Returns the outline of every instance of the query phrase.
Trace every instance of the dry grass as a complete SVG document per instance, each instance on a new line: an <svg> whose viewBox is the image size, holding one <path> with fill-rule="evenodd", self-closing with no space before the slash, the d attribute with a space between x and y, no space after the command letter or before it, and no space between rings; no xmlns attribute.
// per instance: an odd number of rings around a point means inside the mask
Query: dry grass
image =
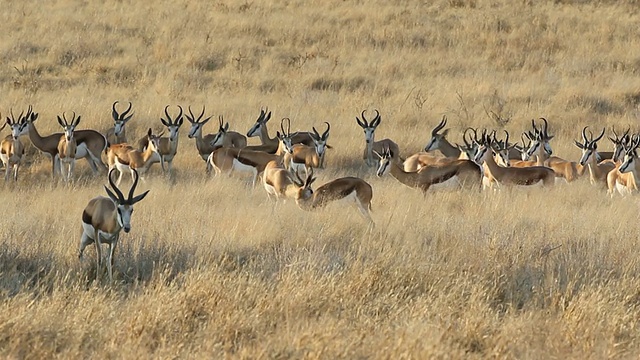
<svg viewBox="0 0 640 360"><path fill-rule="evenodd" d="M251 189L246 178L205 178L204 167L183 127L174 181L163 178L157 168L140 190L151 189L149 196L135 208L132 233L123 236L116 258L116 284L94 283L93 249L88 248L84 264L77 260L81 211L90 198L103 194L104 177L94 178L84 163L78 170L83 176L72 188L50 182L48 160L37 154L22 172L20 184L0 186L4 212L0 220L0 357L7 358L223 358L636 358L640 352L640 261L636 240L639 204L635 197L613 199L584 181L558 187L549 193L539 189L506 191L495 194L471 192L434 192L425 198L390 178L377 178L360 164L363 135L353 119L364 109L380 108L383 120L377 137L395 139L407 155L425 145L429 131L445 113L454 139L469 125L522 130L531 118L544 116L550 119L554 150L566 158L578 159L578 149L571 144L582 125L638 127L640 96L640 19L636 1L523 1L447 0L428 2L275 1L266 3L242 1L127 1L87 2L65 0L50 2L8 2L0 14L0 28L6 39L0 44L1 114L32 104L41 115L37 125L43 134L56 130L55 115L71 109L84 117L81 126L104 130L110 126L110 105L116 99L133 101L136 117L127 125L130 138L142 135L148 127L160 128L159 118L166 104L207 106L209 115L223 114L233 129L245 133L264 105L273 109L272 132L281 116L291 117L294 129L332 122L328 169L319 174L318 184L343 175L362 175L374 188L373 215L378 227L370 233L354 208L332 205L320 212L303 212L291 202L274 206L261 188Z"/></svg>

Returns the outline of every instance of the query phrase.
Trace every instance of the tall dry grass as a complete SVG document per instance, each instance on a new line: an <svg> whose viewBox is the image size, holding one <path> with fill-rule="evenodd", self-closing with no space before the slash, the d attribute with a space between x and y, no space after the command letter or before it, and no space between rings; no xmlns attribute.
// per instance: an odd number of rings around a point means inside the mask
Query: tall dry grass
<svg viewBox="0 0 640 360"><path fill-rule="evenodd" d="M339 176L360 175L373 185L375 230L369 231L355 209L335 204L316 212L303 212L292 202L272 204L261 187L250 188L247 178L209 178L183 126L173 180L164 178L157 167L139 190L152 189L148 197L136 206L131 234L123 235L116 256L116 284L94 283L94 250L88 247L84 263L77 260L81 212L90 198L104 194L105 177L93 177L85 163L77 168L80 178L72 187L50 181L50 163L38 153L30 156L19 183L0 186L4 212L0 220L0 356L8 358L152 357L157 358L635 358L639 355L640 265L636 243L638 203L636 197L612 198L583 180L549 190L508 190L494 194L466 191L429 193L425 198L389 177L377 178L361 164L363 137L353 118L364 109L380 109L383 121L376 136L393 138L407 155L425 146L430 130L444 113L448 116L452 139L459 141L461 130L468 125L521 131L531 118L545 116L550 120L554 151L575 161L580 153L571 143L583 125L637 127L640 86L639 18L636 1L520 1L448 0L428 2L249 1L108 1L104 4L64 0L49 2L8 2L0 13L0 28L6 40L0 43L0 112L20 111L30 104L41 114L36 126L45 134L57 130L54 116L68 110L83 115L82 127L104 130L111 126L110 107L114 100L133 101L136 116L127 126L130 139L141 137L149 126L158 129L164 105L207 106L208 115L223 114L233 129L245 133L265 105L273 110L272 133L281 117L290 117L294 128L307 129L328 120L332 125L327 169L318 174L320 184Z"/></svg>

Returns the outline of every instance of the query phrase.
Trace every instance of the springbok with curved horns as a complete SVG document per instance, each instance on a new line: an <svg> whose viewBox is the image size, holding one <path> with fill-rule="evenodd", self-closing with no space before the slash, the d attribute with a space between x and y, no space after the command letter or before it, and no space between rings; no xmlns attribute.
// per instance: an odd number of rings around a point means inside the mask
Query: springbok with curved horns
<svg viewBox="0 0 640 360"><path fill-rule="evenodd" d="M138 183L138 174L136 170L133 170L134 180L126 199L123 194L113 181L112 176L114 169L109 172L108 180L113 192L106 185L105 187L108 197L99 196L90 200L82 214L82 232L78 256L82 261L84 249L91 244L95 244L97 269L96 274L96 280L99 280L102 260L102 253L101 244L105 243L109 245L109 250L107 264L109 280L113 282L113 273L114 255L121 230L128 234L131 229L131 218L133 211L133 206L140 201L148 194L150 190L148 190L139 195L133 196Z"/></svg>
<svg viewBox="0 0 640 360"><path fill-rule="evenodd" d="M62 127L64 135L61 136L58 145L58 155L60 159L61 165L66 165L68 169L61 168L62 179L66 182L73 180L73 172L75 165L77 146L75 135L75 129L80 122L81 116L76 116L74 111L70 124L66 118L66 114L64 112L62 118L57 116L58 123Z"/></svg>
<svg viewBox="0 0 640 360"><path fill-rule="evenodd" d="M386 139L375 141L375 132L381 121L381 116L377 109L375 109L375 115L372 121L367 121L365 114L366 109L361 112L362 121L356 116L356 123L364 130L365 138L365 146L362 158L364 159L367 166L370 167L375 167L378 162L373 152L381 153L385 148L389 148L395 154L399 156L399 147L396 143L389 139Z"/></svg>
<svg viewBox="0 0 640 360"><path fill-rule="evenodd" d="M123 177L124 171L130 171L133 179L134 177L140 175L143 180L142 176L149 168L154 163L160 161L160 156L158 152L160 139L163 133L156 135L153 134L150 127L147 134L148 141L148 145L145 151L141 152L129 144L119 144L111 145L107 152L107 156L109 167L109 174L115 167L120 173L117 183L119 185Z"/></svg>
<svg viewBox="0 0 640 360"><path fill-rule="evenodd" d="M114 123L114 127L110 128L105 135L109 144L118 144L127 142L125 125L131 118L135 114L131 113L132 105L130 101L128 107L124 112L120 113L117 111L116 106L120 101L115 101L112 106L112 116Z"/></svg>
<svg viewBox="0 0 640 360"><path fill-rule="evenodd" d="M369 226L375 225L370 213L371 209L371 202L373 195L373 191L371 185L361 178L355 177L345 177L336 179L322 185L314 191L311 186L316 179L313 175L313 171L311 170L304 181L296 171L293 181L297 189L295 196L296 203L302 210L310 210L323 207L333 201L344 199L354 204L364 218L369 222Z"/></svg>
<svg viewBox="0 0 640 360"><path fill-rule="evenodd" d="M640 164L637 160L637 149L640 145L640 136L636 135L633 135L629 143L626 144L623 161L619 162L617 166L607 174L607 181L608 193L613 197L616 190L623 196L638 191L638 185L639 173L638 168Z"/></svg>
<svg viewBox="0 0 640 360"><path fill-rule="evenodd" d="M11 118L7 117L6 122L4 126L9 125L11 129L11 136L6 138L0 142L0 159L3 163L5 167L5 181L10 180L10 174L13 173L13 180L17 182L18 176L18 172L24 153L24 145L19 139L20 135L24 132L27 126L26 117L23 117L23 113L21 112L17 119L11 110Z"/></svg>
<svg viewBox="0 0 640 360"><path fill-rule="evenodd" d="M304 168L308 172L312 168L322 168L327 145L327 140L329 136L330 124L326 121L327 129L321 136L313 126L314 133L310 134L314 143L314 147L301 144L295 144L293 140L295 134L290 134L290 119L284 118L281 124L281 128L283 132L282 136L286 139L284 148L285 152L284 157L284 165L292 171L296 172ZM283 125L286 121L288 127L285 129Z"/></svg>
<svg viewBox="0 0 640 360"><path fill-rule="evenodd" d="M218 144L217 138L222 135L218 133L202 135L202 128L211 118L211 116L204 119L205 109L204 105L200 115L196 117L189 106L189 114L185 116L191 124L191 127L187 137L196 139L196 147L201 158L206 161L211 153L219 147L244 148L247 144L247 140L245 136L237 132L228 130L228 124L223 135L223 141ZM214 147L213 143L217 143Z"/></svg>
<svg viewBox="0 0 640 360"><path fill-rule="evenodd" d="M268 131L267 124L271 117L271 111L267 110L261 109L261 113L252 127L247 131L247 137L259 137L262 144L258 145L247 146L247 150L263 151L272 154L279 150L279 141L277 137L271 138ZM314 146L312 135L312 133L299 131L292 134L291 141L295 144L304 144L308 146Z"/></svg>
<svg viewBox="0 0 640 360"><path fill-rule="evenodd" d="M605 186L607 179L607 174L615 168L615 163L611 160L604 160L600 162L597 162L597 142L604 136L605 132L604 128L599 136L594 139L593 133L589 130L590 138L588 138L586 133L588 126L585 126L582 131L583 144L577 141L574 141L575 145L582 150L582 155L579 164L582 166L587 166L589 170L591 184L595 184L600 183Z"/></svg>
<svg viewBox="0 0 640 360"><path fill-rule="evenodd" d="M165 169L165 161L167 164L167 170L170 176L171 175L172 169L172 162L177 152L179 136L179 130L183 123L183 111L182 107L178 105L179 110L179 114L172 119L171 115L167 112L170 105L166 105L164 112L166 119L161 117L160 120L165 127L169 134L169 137L161 137L159 143L158 153L160 156L159 162L164 173ZM143 153L148 145L148 137L146 136L138 141L138 150Z"/></svg>

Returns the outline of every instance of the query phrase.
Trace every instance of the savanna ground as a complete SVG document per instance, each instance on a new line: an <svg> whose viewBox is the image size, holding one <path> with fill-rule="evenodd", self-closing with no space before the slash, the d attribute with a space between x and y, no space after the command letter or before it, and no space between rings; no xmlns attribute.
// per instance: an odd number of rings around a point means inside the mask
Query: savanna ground
<svg viewBox="0 0 640 360"><path fill-rule="evenodd" d="M0 186L3 208L0 224L0 357L7 358L525 358L637 358L640 353L640 262L637 196L612 198L583 180L549 189L515 190L489 194L467 191L429 193L425 198L390 177L378 178L360 163L364 137L354 118L364 109L379 109L383 118L376 137L396 140L405 156L425 146L430 130L445 113L455 142L466 126L507 129L517 134L528 126L531 118L548 117L556 154L576 161L580 152L572 143L584 125L638 129L640 92L640 16L637 1L512 1L456 0L377 2L337 1L118 1L94 2L63 0L31 2L8 1L0 11L0 80L2 116L34 106L40 117L36 124L43 134L58 131L54 116L68 110L82 115L81 128L108 129L112 101L132 101L136 115L127 126L129 139L141 137L149 126L159 130L164 105L207 106L207 114L214 116L204 133L216 132L216 116L222 113L233 129L245 134L263 106L274 111L269 130L274 134L281 117L291 117L294 130L332 124L326 171L318 171L319 184L339 176L359 175L374 187L373 214L377 227L370 233L355 209L337 204L316 212L303 212L292 201L274 206L261 187L251 188L246 178L207 178L186 125L182 129L174 179L165 179L157 167L138 190L152 189L148 197L136 206L131 233L122 236L116 257L116 283L94 282L94 249L88 247L82 264L77 258L81 212L90 198L103 194L107 176L93 177L84 161L76 169L81 178L71 187L50 180L50 161L31 151L18 184Z"/></svg>

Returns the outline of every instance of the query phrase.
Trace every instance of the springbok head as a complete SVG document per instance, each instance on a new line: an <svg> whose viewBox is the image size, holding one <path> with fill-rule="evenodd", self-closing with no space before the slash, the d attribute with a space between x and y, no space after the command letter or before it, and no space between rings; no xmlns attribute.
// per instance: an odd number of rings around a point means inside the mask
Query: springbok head
<svg viewBox="0 0 640 360"><path fill-rule="evenodd" d="M116 169L112 169L109 173L108 179L113 192L105 185L105 189L109 197L114 203L117 209L116 216L118 225L127 233L131 231L131 216L133 212L133 205L140 201L148 194L150 189L139 195L135 196L134 195L135 190L138 183L139 176L137 170L133 169L132 170L134 174L134 180L126 199L123 194L113 181L113 174Z"/></svg>
<svg viewBox="0 0 640 360"><path fill-rule="evenodd" d="M597 143L604 135L605 131L604 127L601 133L598 137L594 139L593 134L590 130L590 138L588 138L586 133L588 126L585 126L582 131L583 144L577 141L574 141L575 145L582 150L582 155L579 163L583 166L586 165L591 156L596 156L597 148Z"/></svg>
<svg viewBox="0 0 640 360"><path fill-rule="evenodd" d="M130 101L128 108L124 112L120 113L117 111L116 106L119 101L115 101L112 106L112 117L114 121L114 135L119 136L121 135L125 125L131 118L133 115L133 113L130 113L132 107L132 103Z"/></svg>
<svg viewBox="0 0 640 360"><path fill-rule="evenodd" d="M372 144L374 141L375 130L379 125L381 121L380 114L376 108L374 118L370 121L367 120L365 116L365 110L363 110L361 114L362 120L356 117L357 124L364 130L365 136L365 140L367 144Z"/></svg>
<svg viewBox="0 0 640 360"><path fill-rule="evenodd" d="M448 133L448 129L443 130L445 131L439 132L446 126L447 120L446 115L444 115L441 121L437 126L433 128L431 133L431 137L424 149L424 151L428 151L440 148L440 144L445 138Z"/></svg>
<svg viewBox="0 0 640 360"><path fill-rule="evenodd" d="M267 110L261 109L260 115L259 116L254 124L249 130L247 133L247 137L251 137L260 136L262 129L267 127L266 123L270 120L271 116L271 112Z"/></svg>
<svg viewBox="0 0 640 360"><path fill-rule="evenodd" d="M164 110L165 115L166 119L162 118L160 119L163 125L168 129L169 133L169 137L170 141L175 141L178 137L179 129L183 123L183 111L182 107L178 105L179 113L176 117L172 119L168 112L169 105L167 105Z"/></svg>
<svg viewBox="0 0 640 360"><path fill-rule="evenodd" d="M190 105L188 109L190 114L186 115L187 120L191 123L191 127L187 137L192 138L197 137L201 135L203 126L212 118L208 117L203 119L205 112L205 107L204 105L201 114L197 117L194 115L191 109Z"/></svg>
<svg viewBox="0 0 640 360"><path fill-rule="evenodd" d="M63 111L62 118L57 115L57 120L59 124L63 129L65 136L66 141L69 142L73 141L75 129L80 122L81 116L76 117L75 111L73 114L70 122L66 119L66 115Z"/></svg>

